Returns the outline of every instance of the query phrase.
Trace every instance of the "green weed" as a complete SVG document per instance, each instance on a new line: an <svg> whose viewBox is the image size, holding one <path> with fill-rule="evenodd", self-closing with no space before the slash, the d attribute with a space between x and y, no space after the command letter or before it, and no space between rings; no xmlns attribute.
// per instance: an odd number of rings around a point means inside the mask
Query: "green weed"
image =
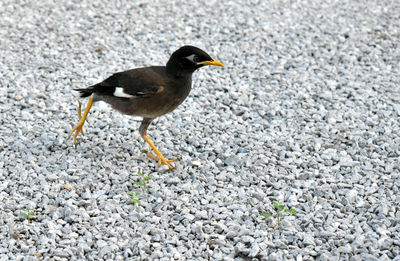
<svg viewBox="0 0 400 261"><path fill-rule="evenodd" d="M140 176L140 180L138 181L134 181L133 184L140 188L143 193L146 188L147 190L147 183L152 179L151 175L146 175L144 174L139 170L137 174ZM141 202L139 198L140 194L141 193L137 191L135 192L130 191L132 192L128 192L131 197L131 203L134 204L140 204L140 202Z"/></svg>
<svg viewBox="0 0 400 261"><path fill-rule="evenodd" d="M33 210L30 210L29 208L25 211L27 212L22 212L20 213L20 217L22 217L28 220L29 221L33 220L35 219L34 214L35 214Z"/></svg>
<svg viewBox="0 0 400 261"><path fill-rule="evenodd" d="M295 215L296 213L296 211L292 208L289 209L282 205L276 202L273 202L273 205L276 211L275 216L277 221L277 225L280 226L281 226L281 221L285 214L290 215ZM260 215L266 218L268 218L274 216L274 214L272 213L261 212Z"/></svg>

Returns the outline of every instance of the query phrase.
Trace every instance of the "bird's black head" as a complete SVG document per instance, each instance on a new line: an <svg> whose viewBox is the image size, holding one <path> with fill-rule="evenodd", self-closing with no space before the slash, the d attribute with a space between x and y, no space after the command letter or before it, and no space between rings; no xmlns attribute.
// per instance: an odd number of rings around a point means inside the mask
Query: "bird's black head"
<svg viewBox="0 0 400 261"><path fill-rule="evenodd" d="M192 46L183 46L172 54L167 64L167 71L174 74L191 74L197 69L206 65L223 66L223 64L215 59L211 58L207 53L200 49L196 47Z"/></svg>

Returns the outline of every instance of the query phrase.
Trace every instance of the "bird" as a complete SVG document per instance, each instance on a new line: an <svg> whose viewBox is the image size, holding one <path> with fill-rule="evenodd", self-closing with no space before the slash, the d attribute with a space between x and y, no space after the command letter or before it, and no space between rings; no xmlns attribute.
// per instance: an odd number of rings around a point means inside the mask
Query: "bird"
<svg viewBox="0 0 400 261"><path fill-rule="evenodd" d="M79 88L74 90L79 92L81 98L89 97L83 116L81 112L81 104L78 100L78 124L73 128L68 137L74 136L74 145L76 146L79 133L84 134L83 127L89 112L93 104L98 101L102 101L110 104L112 108L126 115L139 116L143 118L139 128L139 133L146 143L147 142L155 154L148 152L147 156L157 161L159 165L166 165L169 169L173 170L174 168L170 163L181 159L166 159L164 156L154 144L147 135L147 129L154 119L167 113L171 112L175 109L184 101L191 91L192 85L192 76L193 72L202 67L210 65L224 67L221 62L213 58L203 50L194 46L186 45L173 52L165 66L154 66L138 68L115 73L101 82L84 89Z"/></svg>

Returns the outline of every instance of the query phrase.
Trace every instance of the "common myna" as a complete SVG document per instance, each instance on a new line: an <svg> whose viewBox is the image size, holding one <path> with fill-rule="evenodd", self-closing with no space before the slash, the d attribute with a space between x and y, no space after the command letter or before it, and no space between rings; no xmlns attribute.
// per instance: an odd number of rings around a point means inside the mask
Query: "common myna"
<svg viewBox="0 0 400 261"><path fill-rule="evenodd" d="M76 146L78 133L83 133L82 128L93 103L97 101L104 101L123 114L141 116L143 119L139 128L140 135L150 146L155 151L156 155L149 152L148 156L153 159L157 160L160 165L164 164L173 169L170 163L179 159L168 160L163 155L155 146L146 134L148 126L157 117L172 111L185 100L191 90L192 78L192 73L199 68L206 65L223 66L223 64L217 60L212 58L204 51L194 46L183 46L172 54L166 66L154 66L134 69L113 74L113 75L101 82L85 89L74 89L80 92L80 97L89 97L88 104L82 116L79 103L78 112L79 122L70 133L69 138L75 131L74 140Z"/></svg>

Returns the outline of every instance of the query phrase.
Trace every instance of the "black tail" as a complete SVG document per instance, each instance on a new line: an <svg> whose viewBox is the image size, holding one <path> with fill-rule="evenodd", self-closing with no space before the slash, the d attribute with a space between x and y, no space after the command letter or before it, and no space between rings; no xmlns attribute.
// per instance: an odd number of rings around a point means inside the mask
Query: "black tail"
<svg viewBox="0 0 400 261"><path fill-rule="evenodd" d="M87 97L91 95L94 91L94 89L90 87L89 88L83 89L74 89L74 90L79 92L80 93L80 97Z"/></svg>

